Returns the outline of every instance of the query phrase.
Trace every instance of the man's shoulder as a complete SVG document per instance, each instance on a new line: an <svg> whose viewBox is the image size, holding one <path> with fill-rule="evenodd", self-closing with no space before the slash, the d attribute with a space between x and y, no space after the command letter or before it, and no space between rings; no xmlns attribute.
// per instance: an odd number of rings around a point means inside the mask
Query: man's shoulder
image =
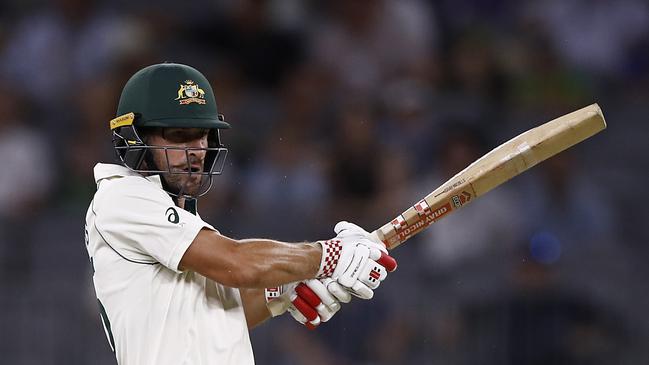
<svg viewBox="0 0 649 365"><path fill-rule="evenodd" d="M97 163L93 169L94 178L96 183L99 183L100 181L116 177L133 176L142 176L134 171L122 165L106 163Z"/></svg>
<svg viewBox="0 0 649 365"><path fill-rule="evenodd" d="M129 175L131 176L116 176L101 180L98 185L94 198L95 203L107 203L113 206L129 201L134 204L135 200L144 201L157 201L172 202L170 197L163 189L147 179L143 176Z"/></svg>

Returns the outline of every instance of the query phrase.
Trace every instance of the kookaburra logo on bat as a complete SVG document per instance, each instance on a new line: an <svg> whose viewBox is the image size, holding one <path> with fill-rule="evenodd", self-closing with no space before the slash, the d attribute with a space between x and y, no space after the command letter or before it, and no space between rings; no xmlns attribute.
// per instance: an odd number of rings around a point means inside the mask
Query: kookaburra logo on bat
<svg viewBox="0 0 649 365"><path fill-rule="evenodd" d="M199 87L194 81L190 80L185 80L183 85L182 82L177 92L177 98L173 100L179 100L179 104L184 105L192 103L205 104L206 102L204 98L205 94L204 90Z"/></svg>

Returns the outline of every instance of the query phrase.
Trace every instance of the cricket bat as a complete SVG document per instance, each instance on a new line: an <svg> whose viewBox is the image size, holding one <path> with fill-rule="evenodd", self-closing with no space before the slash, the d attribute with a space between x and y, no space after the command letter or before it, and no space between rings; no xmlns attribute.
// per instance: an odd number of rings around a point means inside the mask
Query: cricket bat
<svg viewBox="0 0 649 365"><path fill-rule="evenodd" d="M371 233L375 238L383 242L389 250L395 248L433 223L471 202L496 187L543 161L590 137L606 128L606 123L600 108L596 103L548 122L525 132L502 144L475 161L390 222Z"/></svg>

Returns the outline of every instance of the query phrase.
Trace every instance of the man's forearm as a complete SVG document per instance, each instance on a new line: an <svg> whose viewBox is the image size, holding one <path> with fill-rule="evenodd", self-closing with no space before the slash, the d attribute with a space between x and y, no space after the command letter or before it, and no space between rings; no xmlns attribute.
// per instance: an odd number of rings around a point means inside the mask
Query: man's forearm
<svg viewBox="0 0 649 365"><path fill-rule="evenodd" d="M265 288L316 277L320 265L322 249L318 243L303 243L291 244L277 241L261 239L248 239L238 241L238 246L237 254L246 267L243 271L242 275L248 274L244 281L249 285L243 285L239 287L258 288Z"/></svg>
<svg viewBox="0 0 649 365"><path fill-rule="evenodd" d="M317 243L303 243L291 244L272 240L260 239L235 240L221 235L216 232L208 230L202 230L187 250L181 261L180 269L188 269L198 272L215 281L230 287L243 288L266 288L315 277L320 267L322 252L322 247Z"/></svg>

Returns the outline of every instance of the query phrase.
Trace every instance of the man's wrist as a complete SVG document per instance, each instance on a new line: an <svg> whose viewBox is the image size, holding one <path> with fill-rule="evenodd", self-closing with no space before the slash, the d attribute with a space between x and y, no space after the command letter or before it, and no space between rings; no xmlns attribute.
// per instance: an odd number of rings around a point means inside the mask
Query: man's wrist
<svg viewBox="0 0 649 365"><path fill-rule="evenodd" d="M309 273L313 279L318 273L320 269L322 260L323 252L322 244L319 242L309 242L304 244L307 248L307 253L309 260L310 266Z"/></svg>

